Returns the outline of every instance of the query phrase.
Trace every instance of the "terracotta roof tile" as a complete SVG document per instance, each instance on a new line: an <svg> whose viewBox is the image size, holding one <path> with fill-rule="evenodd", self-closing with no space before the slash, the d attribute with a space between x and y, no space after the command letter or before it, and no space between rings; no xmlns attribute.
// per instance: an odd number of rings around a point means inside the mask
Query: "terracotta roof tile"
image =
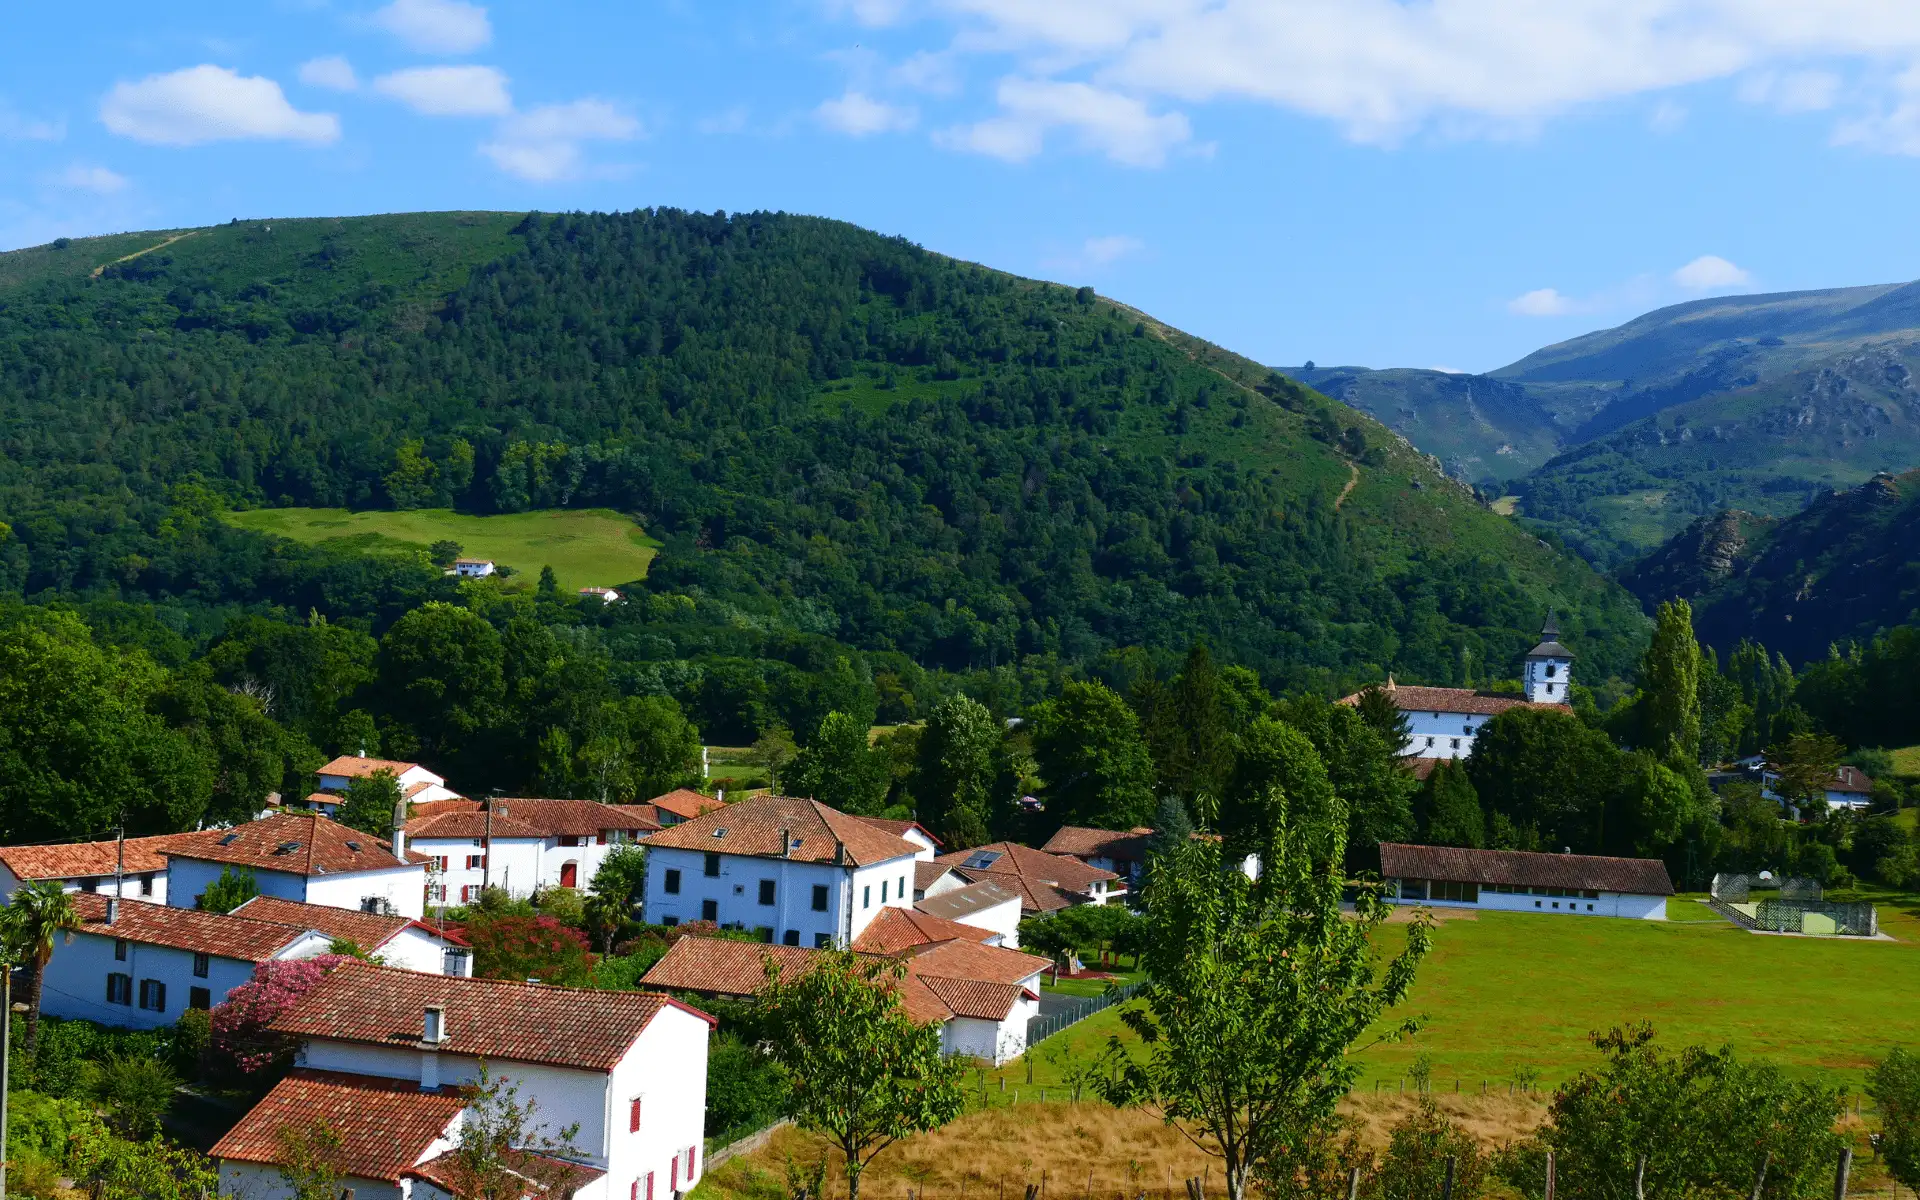
<svg viewBox="0 0 1920 1200"><path fill-rule="evenodd" d="M882 831L904 839L908 831L916 830L925 837L937 848L944 843L917 821L863 816L854 816L855 819Z"/></svg>
<svg viewBox="0 0 1920 1200"><path fill-rule="evenodd" d="M1520 695L1476 691L1469 689L1396 685L1388 691L1399 709L1412 712L1427 711L1494 716L1518 706L1568 711L1566 705L1530 702ZM1343 705L1357 705L1361 693L1353 693L1336 702Z"/></svg>
<svg viewBox="0 0 1920 1200"><path fill-rule="evenodd" d="M960 917L980 912L1012 900L1020 900L1020 893L998 881L988 879L926 897L915 904L917 910L928 915L946 919L957 924Z"/></svg>
<svg viewBox="0 0 1920 1200"><path fill-rule="evenodd" d="M1538 887L1554 887L1650 895L1672 895L1674 891L1666 867L1660 860L1510 851L1499 851L1381 843L1382 877Z"/></svg>
<svg viewBox="0 0 1920 1200"><path fill-rule="evenodd" d="M447 811L422 816L416 814L405 826L409 840L416 844L423 839L472 839L490 835L495 838L539 840L547 836L541 830L514 817L494 814L490 828L485 811Z"/></svg>
<svg viewBox="0 0 1920 1200"><path fill-rule="evenodd" d="M994 879L1020 892L1024 911L1052 912L1086 900L1095 882L1118 880L1118 874L1091 866L1069 856L1048 853L1011 842L999 842L942 855L935 860L969 880Z"/></svg>
<svg viewBox="0 0 1920 1200"><path fill-rule="evenodd" d="M1019 999L1027 993L1017 986L986 981L922 976L919 981L938 997L954 1016L998 1021L1006 1019Z"/></svg>
<svg viewBox="0 0 1920 1200"><path fill-rule="evenodd" d="M1043 852L1080 858L1105 857L1121 860L1140 861L1145 860L1153 830L1146 828L1137 828L1127 831L1112 831L1087 827L1063 826L1041 848Z"/></svg>
<svg viewBox="0 0 1920 1200"><path fill-rule="evenodd" d="M822 863L833 863L840 847L844 847L847 864L861 866L915 855L921 848L816 801L765 795L738 802L647 836L648 846ZM783 832L790 844L782 847Z"/></svg>
<svg viewBox="0 0 1920 1200"><path fill-rule="evenodd" d="M492 801L497 821L504 816L537 830L543 837L572 836L593 837L604 831L623 830L650 831L654 826L637 820L629 806L612 806L589 800L525 798L500 798Z"/></svg>
<svg viewBox="0 0 1920 1200"><path fill-rule="evenodd" d="M724 802L714 797L683 787L653 798L648 803L663 811L685 820L691 820L717 808L724 807Z"/></svg>
<svg viewBox="0 0 1920 1200"><path fill-rule="evenodd" d="M444 1007L448 1037L441 1048L451 1054L539 1063L584 1070L610 1071L657 1014L675 1001L654 993L565 988L533 983L431 975L349 961L337 967L271 1026L275 1031L295 1035L409 1048L419 1043L425 1007Z"/></svg>
<svg viewBox="0 0 1920 1200"><path fill-rule="evenodd" d="M214 1159L275 1165L282 1159L281 1130L300 1130L323 1122L341 1134L340 1164L352 1176L394 1183L428 1151L469 1102L452 1088L424 1093L415 1082L299 1068L275 1085L209 1152Z"/></svg>
<svg viewBox="0 0 1920 1200"><path fill-rule="evenodd" d="M641 984L652 988L742 996L755 995L765 983L764 962L770 956L779 967L783 980L806 970L817 954L811 949L687 935L676 940L665 955L642 977Z"/></svg>
<svg viewBox="0 0 1920 1200"><path fill-rule="evenodd" d="M410 927L418 927L435 936L443 936L456 944L465 944L463 940L415 920L399 916L387 916L266 896L257 896L234 909L232 915L320 932L332 938L350 941L362 949L371 952Z"/></svg>
<svg viewBox="0 0 1920 1200"><path fill-rule="evenodd" d="M519 1150L508 1150L500 1157L508 1168L525 1174L530 1163L544 1164L546 1168L539 1172L540 1178L557 1179L560 1195L570 1197L587 1185L603 1177L607 1172L586 1165ZM424 1180L451 1194L458 1194L459 1178L454 1166L455 1158L451 1151L421 1163L405 1172L408 1177ZM545 1194L538 1185L528 1178L522 1200Z"/></svg>
<svg viewBox="0 0 1920 1200"><path fill-rule="evenodd" d="M394 857L387 842L360 832L318 814L288 812L272 816L217 833L214 838L192 843L169 852L176 857L191 858L305 876L342 874L417 865L423 860L416 856L410 865Z"/></svg>
<svg viewBox="0 0 1920 1200"><path fill-rule="evenodd" d="M303 931L283 924L230 915L122 899L114 924L106 924L108 897L91 893L75 893L71 899L82 920L80 932L142 944L168 947L255 963L267 960L301 938Z"/></svg>
<svg viewBox="0 0 1920 1200"><path fill-rule="evenodd" d="M853 948L858 951L890 955L912 947L954 939L984 941L997 935L992 931L965 925L953 920L906 908L889 906L883 908L853 942Z"/></svg>
<svg viewBox="0 0 1920 1200"><path fill-rule="evenodd" d="M1873 780L1856 767L1849 765L1841 765L1836 772L1836 782L1830 790L1852 793L1871 793L1875 785Z"/></svg>
<svg viewBox="0 0 1920 1200"><path fill-rule="evenodd" d="M0 847L0 863L21 880L64 879L113 876L120 843L110 840L56 845ZM125 870L130 874L167 870L165 852L219 836L214 830L125 839Z"/></svg>
<svg viewBox="0 0 1920 1200"><path fill-rule="evenodd" d="M317 770L316 775L356 777L366 777L384 769L397 776L419 767L417 763L353 756L339 756Z"/></svg>
<svg viewBox="0 0 1920 1200"><path fill-rule="evenodd" d="M915 950L909 960L909 972L919 975L959 979L971 979L1004 984L1020 984L1053 965L1047 959L1015 950L985 945L969 939L954 939Z"/></svg>

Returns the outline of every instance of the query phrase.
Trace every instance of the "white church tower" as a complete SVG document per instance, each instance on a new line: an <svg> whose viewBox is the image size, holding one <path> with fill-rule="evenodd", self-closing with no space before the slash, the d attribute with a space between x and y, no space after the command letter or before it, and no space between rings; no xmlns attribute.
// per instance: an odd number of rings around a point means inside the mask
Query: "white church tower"
<svg viewBox="0 0 1920 1200"><path fill-rule="evenodd" d="M1541 633L1541 642L1528 652L1524 661L1523 684L1527 700L1534 703L1569 704L1570 698L1572 652L1558 641L1559 633L1554 615L1550 612Z"/></svg>

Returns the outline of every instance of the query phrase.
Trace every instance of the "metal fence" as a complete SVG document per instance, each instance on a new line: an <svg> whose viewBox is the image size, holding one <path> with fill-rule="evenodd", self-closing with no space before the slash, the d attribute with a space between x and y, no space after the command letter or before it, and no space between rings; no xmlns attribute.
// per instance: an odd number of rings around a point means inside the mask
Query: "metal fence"
<svg viewBox="0 0 1920 1200"><path fill-rule="evenodd" d="M1876 907L1870 903L1845 903L1825 901L1762 900L1756 907L1755 922L1758 928L1779 932L1799 933L1806 932L1832 933L1836 935L1874 937L1878 932ZM1821 917L1832 923L1832 930L1811 928ZM1808 921L1809 916L1815 918L1815 922Z"/></svg>
<svg viewBox="0 0 1920 1200"><path fill-rule="evenodd" d="M1111 989L1099 996L1078 1000L1069 1008L1059 1012L1032 1018L1028 1026L1028 1045L1031 1046L1060 1031L1114 1005L1132 998L1146 985L1143 981Z"/></svg>

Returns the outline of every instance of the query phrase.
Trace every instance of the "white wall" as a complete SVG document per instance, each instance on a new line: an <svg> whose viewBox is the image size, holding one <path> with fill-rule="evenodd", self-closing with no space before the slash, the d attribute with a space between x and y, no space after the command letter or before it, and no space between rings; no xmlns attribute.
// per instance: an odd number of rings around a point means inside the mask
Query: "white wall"
<svg viewBox="0 0 1920 1200"><path fill-rule="evenodd" d="M999 935L998 940L987 944L1004 946L1013 949L1018 949L1018 926L1021 915L1021 906L1019 896L1015 893L1002 903L954 919L961 924L992 931Z"/></svg>
<svg viewBox="0 0 1920 1200"><path fill-rule="evenodd" d="M1538 913L1548 915L1601 916L1648 920L1666 920L1666 896L1601 892L1598 897L1553 897L1537 895L1499 893L1482 886L1478 903L1442 900L1399 900L1400 904L1425 904L1433 907L1462 908ZM1397 893L1399 880L1389 881Z"/></svg>
<svg viewBox="0 0 1920 1200"><path fill-rule="evenodd" d="M1473 740L1491 717L1483 714L1469 714L1442 712L1437 715L1431 710L1402 710L1409 721L1409 737L1402 754L1419 757L1455 759L1470 756Z"/></svg>
<svg viewBox="0 0 1920 1200"><path fill-rule="evenodd" d="M219 1177L219 1195L230 1200L295 1200L295 1195L276 1166L227 1161L220 1164ZM399 1200L405 1194L397 1187L388 1183L351 1176L342 1179L341 1188L352 1188L355 1200Z"/></svg>
<svg viewBox="0 0 1920 1200"><path fill-rule="evenodd" d="M158 904L166 904L168 871L162 870L154 872L128 872L123 879L119 893L122 897ZM110 895L114 892L112 876L76 880L70 879L62 880L63 890L69 893L89 891ZM4 864L0 864L0 901L9 900L21 882Z"/></svg>
<svg viewBox="0 0 1920 1200"><path fill-rule="evenodd" d="M409 839L409 848L418 854L446 858L447 870L436 877L436 882L444 886L446 905L460 905L464 887L471 887L474 897L490 877L486 869L466 866L469 856L491 854L491 884L521 897L531 893L540 874L541 839L494 837L489 850L482 847L480 838L431 838Z"/></svg>
<svg viewBox="0 0 1920 1200"><path fill-rule="evenodd" d="M912 907L912 858L906 855L880 864L853 869L809 862L720 854L718 877L704 875L705 852L649 846L644 911L646 921L686 923L702 919L702 901L715 900L718 923L748 929L771 928L774 942L784 943L790 931L798 935L797 945L812 947L823 937L835 942L859 935L883 907ZM773 905L759 904L759 883L771 879L776 886ZM813 887L827 887L827 909L823 913L812 909ZM666 891L666 872L680 871L680 893Z"/></svg>
<svg viewBox="0 0 1920 1200"><path fill-rule="evenodd" d="M376 896L384 897L397 915L420 920L424 915L425 868L423 864L399 866L380 870L313 876L306 879L307 903L360 911L366 898Z"/></svg>
<svg viewBox="0 0 1920 1200"><path fill-rule="evenodd" d="M942 1028L942 1053L950 1055L962 1055L985 1060L997 1066L1016 1058L1025 1051L1028 1023L1039 1011L1037 1002L1021 998L1015 1002L1007 1018L999 1022L976 1018L955 1017L948 1020ZM1038 974L1024 984L1038 994Z"/></svg>
<svg viewBox="0 0 1920 1200"><path fill-rule="evenodd" d="M194 955L191 951L127 942L127 960L115 959L115 938L80 932L70 943L56 941L43 986L42 1010L48 1015L68 1019L83 1019L118 1027L146 1029L172 1025L189 1006L192 987L207 987L210 1006L221 1003L232 989L250 980L255 963L211 954L207 978L193 976ZM139 1008L139 986L142 979L155 979L166 985L165 1010L157 1011ZM132 980L131 1003L125 1006L106 1002L108 974L127 974ZM290 946L281 957L302 958L325 952L327 938L311 934Z"/></svg>
<svg viewBox="0 0 1920 1200"><path fill-rule="evenodd" d="M445 973L445 949L451 944L421 928L409 926L378 948L378 955L390 966L422 973L439 975Z"/></svg>

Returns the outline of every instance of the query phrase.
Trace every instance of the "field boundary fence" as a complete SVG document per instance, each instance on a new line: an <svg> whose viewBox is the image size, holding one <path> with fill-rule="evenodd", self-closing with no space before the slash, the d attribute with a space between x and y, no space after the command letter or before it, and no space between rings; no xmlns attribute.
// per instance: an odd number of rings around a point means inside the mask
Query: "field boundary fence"
<svg viewBox="0 0 1920 1200"><path fill-rule="evenodd" d="M1099 1012L1133 998L1145 985L1145 980L1111 989L1098 996L1079 999L1071 1007L1057 1013L1031 1018L1028 1027L1027 1045L1031 1047L1051 1036Z"/></svg>

